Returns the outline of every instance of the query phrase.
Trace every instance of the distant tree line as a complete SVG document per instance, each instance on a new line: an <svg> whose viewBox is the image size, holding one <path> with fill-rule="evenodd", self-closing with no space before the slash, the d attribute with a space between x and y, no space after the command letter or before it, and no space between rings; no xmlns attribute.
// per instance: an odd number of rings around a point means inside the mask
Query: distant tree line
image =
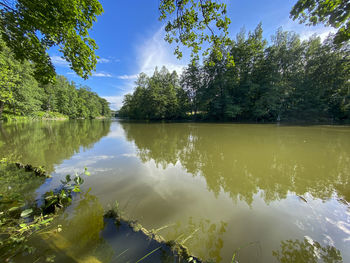
<svg viewBox="0 0 350 263"><path fill-rule="evenodd" d="M94 118L100 116L110 116L110 112L109 103L87 87L78 87L73 82L69 82L64 76L57 76L54 82L47 84L41 84L34 78L33 73L34 68L32 62L26 60L22 61L17 60L10 49L6 45L0 38L0 120L3 112L14 115L28 116L36 112L42 111L57 112L68 116L71 118Z"/></svg>
<svg viewBox="0 0 350 263"><path fill-rule="evenodd" d="M237 121L274 121L278 120L287 121L299 120L314 121L350 121L350 53L349 42L340 46L334 43L334 36L330 35L322 42L319 37L313 37L302 41L299 35L279 29L272 37L272 41L268 43L263 37L263 31L260 23L254 31L247 34L242 29L232 44L220 47L224 56L222 60L217 60L213 54L205 58L202 65L198 63L190 63L179 78L175 72L170 73L163 67L160 71L156 70L152 77L148 77L142 72L139 76L134 93L125 96L123 105L119 112L120 116L136 119L148 119L153 120L190 118ZM229 66L227 59L234 58L235 66Z"/></svg>

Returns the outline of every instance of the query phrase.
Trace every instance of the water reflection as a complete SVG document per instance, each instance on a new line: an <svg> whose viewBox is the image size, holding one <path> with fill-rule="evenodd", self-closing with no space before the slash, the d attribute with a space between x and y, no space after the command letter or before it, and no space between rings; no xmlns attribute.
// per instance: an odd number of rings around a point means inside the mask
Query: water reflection
<svg viewBox="0 0 350 263"><path fill-rule="evenodd" d="M0 140L0 153L17 155L26 162L31 159L40 165L55 166L55 172L51 182L42 187L44 192L60 183L60 178L73 171L81 172L86 165L93 175L85 180L84 189L91 188L90 194L97 197L100 203L95 203L94 198L87 198L92 205L73 205L63 223L70 233L64 233L65 238L73 243L79 243L74 233L76 227L76 236L82 236L82 245L94 248L93 256L109 262L123 262L129 260L129 254L123 254L117 259L118 255L129 249L130 254L138 255L143 247L137 236L129 235L122 225L118 230L119 235L114 234L115 224L102 220L102 209L118 200L126 217L137 220L149 230L169 226L158 233L168 240L175 239L185 243L193 254L217 262L231 262L233 253L237 252L236 259L240 262L285 262L295 259L288 254L304 254L312 248L303 240L306 235L322 246L317 251L330 247L328 254L333 255L338 249L345 263L350 261L350 206L350 129L346 127L279 127L272 125L192 124L149 124L118 122L92 123L87 121L82 124L44 124L4 126ZM108 132L108 135L86 151L80 151L79 146L90 147ZM77 251L89 255L93 252L77 245ZM158 256L163 255L164 262L171 262L172 258L160 251ZM63 134L53 138L47 135L49 129L52 134ZM318 254L314 254L308 261L313 263ZM91 212L92 222L84 222ZM77 256L73 251L68 253L72 258ZM44 138L50 147L39 139ZM31 135L37 144L31 143ZM84 233L96 225L93 231ZM88 239L92 240L96 244L90 244ZM64 158L69 159L60 164Z"/></svg>
<svg viewBox="0 0 350 263"><path fill-rule="evenodd" d="M62 230L61 232L53 231L47 231L36 235L30 244L37 248L33 254L27 255L21 254L16 257L15 262L46 262L48 258L54 259L54 262L85 262L98 263L136 262L143 258L142 262L162 263L187 262L181 258L167 246L147 237L142 231L135 231L125 222L118 222L112 218L108 218L104 217L106 211L103 208L97 197L87 192L79 197L58 219L54 221L52 225L59 225Z"/></svg>
<svg viewBox="0 0 350 263"><path fill-rule="evenodd" d="M191 249L196 251L196 255L200 258L210 259L216 262L222 262L221 251L223 247L223 235L226 231L227 227L227 223L223 221L216 224L211 222L209 219L204 219L202 218L198 220L190 216L187 221L183 222L182 221L178 221L172 225L170 225L168 229L164 234L168 240L176 240L182 244L190 247ZM187 235L183 234L187 232Z"/></svg>
<svg viewBox="0 0 350 263"><path fill-rule="evenodd" d="M342 259L341 254L339 250L332 246L321 246L321 244L317 242L312 240L309 236L303 239L305 240L287 240L281 242L280 250L276 251L273 251L273 254L279 262L284 263L290 263L294 262L303 263L321 263L319 262L328 263L343 263Z"/></svg>
<svg viewBox="0 0 350 263"><path fill-rule="evenodd" d="M302 196L308 193L314 198L326 200L335 194L350 202L350 183L349 179L350 171L350 130L345 128L339 128L339 131L325 127L284 127L249 125L201 124L194 125L188 124L139 124L122 122L122 126L125 131L128 140L134 142L138 149L137 154L144 163L152 160L160 167L164 169L179 162L191 175L202 175L205 179L209 190L217 194L222 190L229 194L232 199L244 200L250 205L253 201L253 196L259 192L266 203L276 200L285 199L290 191L297 195Z"/></svg>
<svg viewBox="0 0 350 263"><path fill-rule="evenodd" d="M9 159L25 163L29 163L35 166L44 166L48 172L54 172L54 166L60 164L63 160L68 159L80 151L81 147L85 148L90 148L98 141L109 133L111 122L108 120L92 120L90 121L49 121L7 124L0 124L0 158L5 157Z"/></svg>

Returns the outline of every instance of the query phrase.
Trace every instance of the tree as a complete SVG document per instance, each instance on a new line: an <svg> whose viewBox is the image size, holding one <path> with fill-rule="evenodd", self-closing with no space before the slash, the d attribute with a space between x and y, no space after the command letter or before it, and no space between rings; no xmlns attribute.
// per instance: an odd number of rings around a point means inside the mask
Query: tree
<svg viewBox="0 0 350 263"><path fill-rule="evenodd" d="M179 86L179 79L175 71L171 73L163 66L160 71L156 68L153 76L149 77L143 73L140 74L136 82L137 85L133 94L127 94L124 98L123 105L119 112L119 116L124 117L129 117L133 119L159 120L166 119L171 119L184 118L188 109L188 98L186 92Z"/></svg>
<svg viewBox="0 0 350 263"><path fill-rule="evenodd" d="M198 107L199 107L198 96L199 98L198 93L200 89L202 84L201 81L202 79L201 74L201 69L199 65L198 61L194 61L194 63L190 63L187 68L183 71L183 73L181 77L181 85L189 98L191 110L191 114L197 115Z"/></svg>
<svg viewBox="0 0 350 263"><path fill-rule="evenodd" d="M10 51L5 45L1 38L0 39L0 119L1 119L5 104L10 103L13 101L13 88L15 87L18 77L15 73L14 68L14 61L11 55Z"/></svg>
<svg viewBox="0 0 350 263"><path fill-rule="evenodd" d="M88 31L96 20L96 17L102 13L103 9L98 0L62 0L58 1L52 0L15 0L10 5L7 0L0 0L0 27L2 37L17 59L24 60L29 60L34 62L35 69L34 73L36 78L42 82L47 82L53 79L55 75L55 71L47 51L51 46L58 46L63 55L63 58L69 62L72 69L80 76L86 79L95 68L97 62L97 58L94 52L97 48L95 41L89 37Z"/></svg>
<svg viewBox="0 0 350 263"><path fill-rule="evenodd" d="M347 42L350 38L350 2L343 0L297 0L299 1L295 4L290 13L291 17L295 20L298 19L302 23L306 23L309 25L315 25L321 23L331 26L338 29L338 30L334 39L335 43L342 43Z"/></svg>

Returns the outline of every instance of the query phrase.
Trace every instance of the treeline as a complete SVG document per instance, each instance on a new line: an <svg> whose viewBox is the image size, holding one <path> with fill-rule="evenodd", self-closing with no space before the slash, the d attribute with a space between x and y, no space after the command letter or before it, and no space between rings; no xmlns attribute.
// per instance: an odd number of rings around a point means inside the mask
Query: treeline
<svg viewBox="0 0 350 263"><path fill-rule="evenodd" d="M317 121L350 121L350 53L349 42L341 46L335 46L332 35L322 42L319 37L312 37L307 40L302 41L296 33L278 30L269 43L264 39L261 24L259 24L254 31L247 34L242 30L230 46L222 46L223 60L215 60L216 55L210 54L203 62L203 66L198 63L191 63L183 72L179 79L175 72L170 74L165 68L155 71L154 75L150 77L140 74L135 91L132 95L126 95L118 115L135 119L176 119L185 117L203 119L238 121L292 121L296 120ZM230 56L234 58L235 66L230 66Z"/></svg>
<svg viewBox="0 0 350 263"><path fill-rule="evenodd" d="M172 119L185 118L188 108L188 97L185 90L180 87L178 75L175 71L171 74L164 66L159 72L157 67L152 77L148 77L144 72L140 74L136 82L136 88L133 94L127 94L124 99L122 108L119 110L118 115L123 117L127 116L133 119L157 119L155 120L164 119Z"/></svg>
<svg viewBox="0 0 350 263"><path fill-rule="evenodd" d="M33 76L33 67L31 62L27 61L18 61L0 38L0 120L3 114L14 116L40 116L43 112L57 112L65 115L71 118L95 118L101 116L110 116L110 112L109 103L92 91L87 87L78 87L73 82L69 82L64 76L57 76L55 83L43 84L38 82Z"/></svg>

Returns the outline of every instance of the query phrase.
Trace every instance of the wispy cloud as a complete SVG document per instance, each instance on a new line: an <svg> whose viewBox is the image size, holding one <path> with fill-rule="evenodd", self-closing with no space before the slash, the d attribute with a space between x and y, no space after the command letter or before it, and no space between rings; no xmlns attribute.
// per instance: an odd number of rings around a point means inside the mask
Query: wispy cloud
<svg viewBox="0 0 350 263"><path fill-rule="evenodd" d="M307 26L303 24L299 24L299 23L290 19L287 19L282 25L283 30L292 31L297 32L300 36L301 40L305 40L310 38L310 37L315 35L316 36L320 37L322 41L325 40L330 33L335 33L336 31L337 30L331 27L327 27L322 25L312 26Z"/></svg>
<svg viewBox="0 0 350 263"><path fill-rule="evenodd" d="M109 73L105 72L95 72L91 74L93 75L91 76L96 77L106 77L110 78L113 76Z"/></svg>
<svg viewBox="0 0 350 263"><path fill-rule="evenodd" d="M112 61L110 59L104 58L99 58L97 61L97 62L102 64L105 63L109 63Z"/></svg>
<svg viewBox="0 0 350 263"><path fill-rule="evenodd" d="M52 56L51 59L52 63L56 66L65 67L69 67L69 64L66 60L59 56Z"/></svg>
<svg viewBox="0 0 350 263"><path fill-rule="evenodd" d="M167 67L169 71L176 71L180 75L186 65L186 58L178 60L173 53L174 47L170 46L164 39L164 29L162 26L152 37L146 40L141 42L143 44L137 47L138 56L137 59L139 66L139 72L143 72L148 75L152 75L156 66L159 68L163 66Z"/></svg>
<svg viewBox="0 0 350 263"><path fill-rule="evenodd" d="M134 75L123 75L117 76L118 79L125 80L133 80L137 79L138 75L136 74L132 74Z"/></svg>
<svg viewBox="0 0 350 263"><path fill-rule="evenodd" d="M135 85L134 83L137 78L138 74L142 72L150 76L152 75L156 67L160 69L163 65L171 72L175 70L180 75L187 63L188 59L179 60L173 55L174 48L164 41L164 28L162 27L148 38L137 41L142 44L140 44L135 47L136 51L136 59L137 71L130 74L120 75L116 77L124 82L118 87L119 91L122 90L122 92L116 96L107 96L103 98L110 102L111 109L118 110L122 106L122 102L126 94L133 92ZM122 86L124 88L119 88Z"/></svg>

